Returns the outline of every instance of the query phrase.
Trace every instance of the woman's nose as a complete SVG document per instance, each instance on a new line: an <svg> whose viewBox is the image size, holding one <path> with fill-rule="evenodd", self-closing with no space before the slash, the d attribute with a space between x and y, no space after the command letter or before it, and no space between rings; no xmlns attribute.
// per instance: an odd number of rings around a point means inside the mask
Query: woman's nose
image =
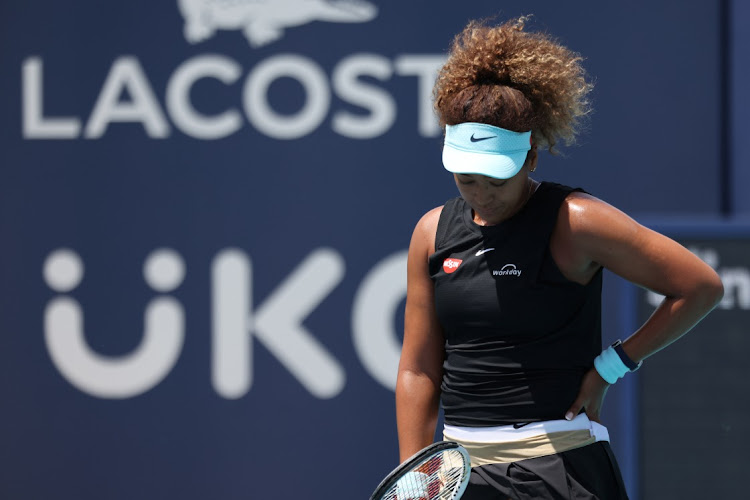
<svg viewBox="0 0 750 500"><path fill-rule="evenodd" d="M494 198L495 193L494 192L489 185L480 185L476 191L476 196L479 201L485 203L492 201Z"/></svg>

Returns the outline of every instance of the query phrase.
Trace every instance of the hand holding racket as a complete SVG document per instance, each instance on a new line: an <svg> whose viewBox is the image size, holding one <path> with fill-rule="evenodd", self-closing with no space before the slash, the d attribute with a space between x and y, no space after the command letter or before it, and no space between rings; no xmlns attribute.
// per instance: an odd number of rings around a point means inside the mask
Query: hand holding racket
<svg viewBox="0 0 750 500"><path fill-rule="evenodd" d="M444 441L432 444L420 451L393 470L380 484L369 500L456 500L460 499L468 483L471 468L469 455L464 448L457 443Z"/></svg>

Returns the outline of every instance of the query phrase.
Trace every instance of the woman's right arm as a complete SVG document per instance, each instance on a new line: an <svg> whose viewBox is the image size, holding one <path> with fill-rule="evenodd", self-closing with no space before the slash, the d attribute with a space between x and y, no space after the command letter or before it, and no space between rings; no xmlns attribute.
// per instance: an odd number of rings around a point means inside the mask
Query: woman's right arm
<svg viewBox="0 0 750 500"><path fill-rule="evenodd" d="M415 228L409 248L407 270L407 296L405 314L404 337L398 372L396 391L396 409L400 457L402 462L421 449L433 442L437 422L444 347L443 335L436 316L433 285L428 268L428 256L434 252L434 243L437 224L442 207L438 207L425 214Z"/></svg>

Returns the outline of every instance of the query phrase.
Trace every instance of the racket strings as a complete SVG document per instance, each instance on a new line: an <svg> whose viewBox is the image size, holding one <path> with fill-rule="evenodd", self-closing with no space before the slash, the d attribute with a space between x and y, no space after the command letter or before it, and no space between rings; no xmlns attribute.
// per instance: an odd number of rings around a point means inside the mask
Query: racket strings
<svg viewBox="0 0 750 500"><path fill-rule="evenodd" d="M405 475L382 496L383 500L450 500L454 498L462 483L466 470L466 463L464 455L456 449L447 449L439 452L427 458Z"/></svg>

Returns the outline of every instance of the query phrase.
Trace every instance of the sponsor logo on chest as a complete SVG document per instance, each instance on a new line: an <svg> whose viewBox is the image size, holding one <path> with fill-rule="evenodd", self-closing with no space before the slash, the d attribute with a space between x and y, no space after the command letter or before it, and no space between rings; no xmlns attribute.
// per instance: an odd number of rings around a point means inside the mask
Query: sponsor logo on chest
<svg viewBox="0 0 750 500"><path fill-rule="evenodd" d="M518 269L515 264L506 264L499 270L493 270L492 272L493 276L508 276L521 277L522 270Z"/></svg>
<svg viewBox="0 0 750 500"><path fill-rule="evenodd" d="M446 258L443 263L443 268L444 272L450 274L456 271L462 262L462 259L450 258Z"/></svg>

